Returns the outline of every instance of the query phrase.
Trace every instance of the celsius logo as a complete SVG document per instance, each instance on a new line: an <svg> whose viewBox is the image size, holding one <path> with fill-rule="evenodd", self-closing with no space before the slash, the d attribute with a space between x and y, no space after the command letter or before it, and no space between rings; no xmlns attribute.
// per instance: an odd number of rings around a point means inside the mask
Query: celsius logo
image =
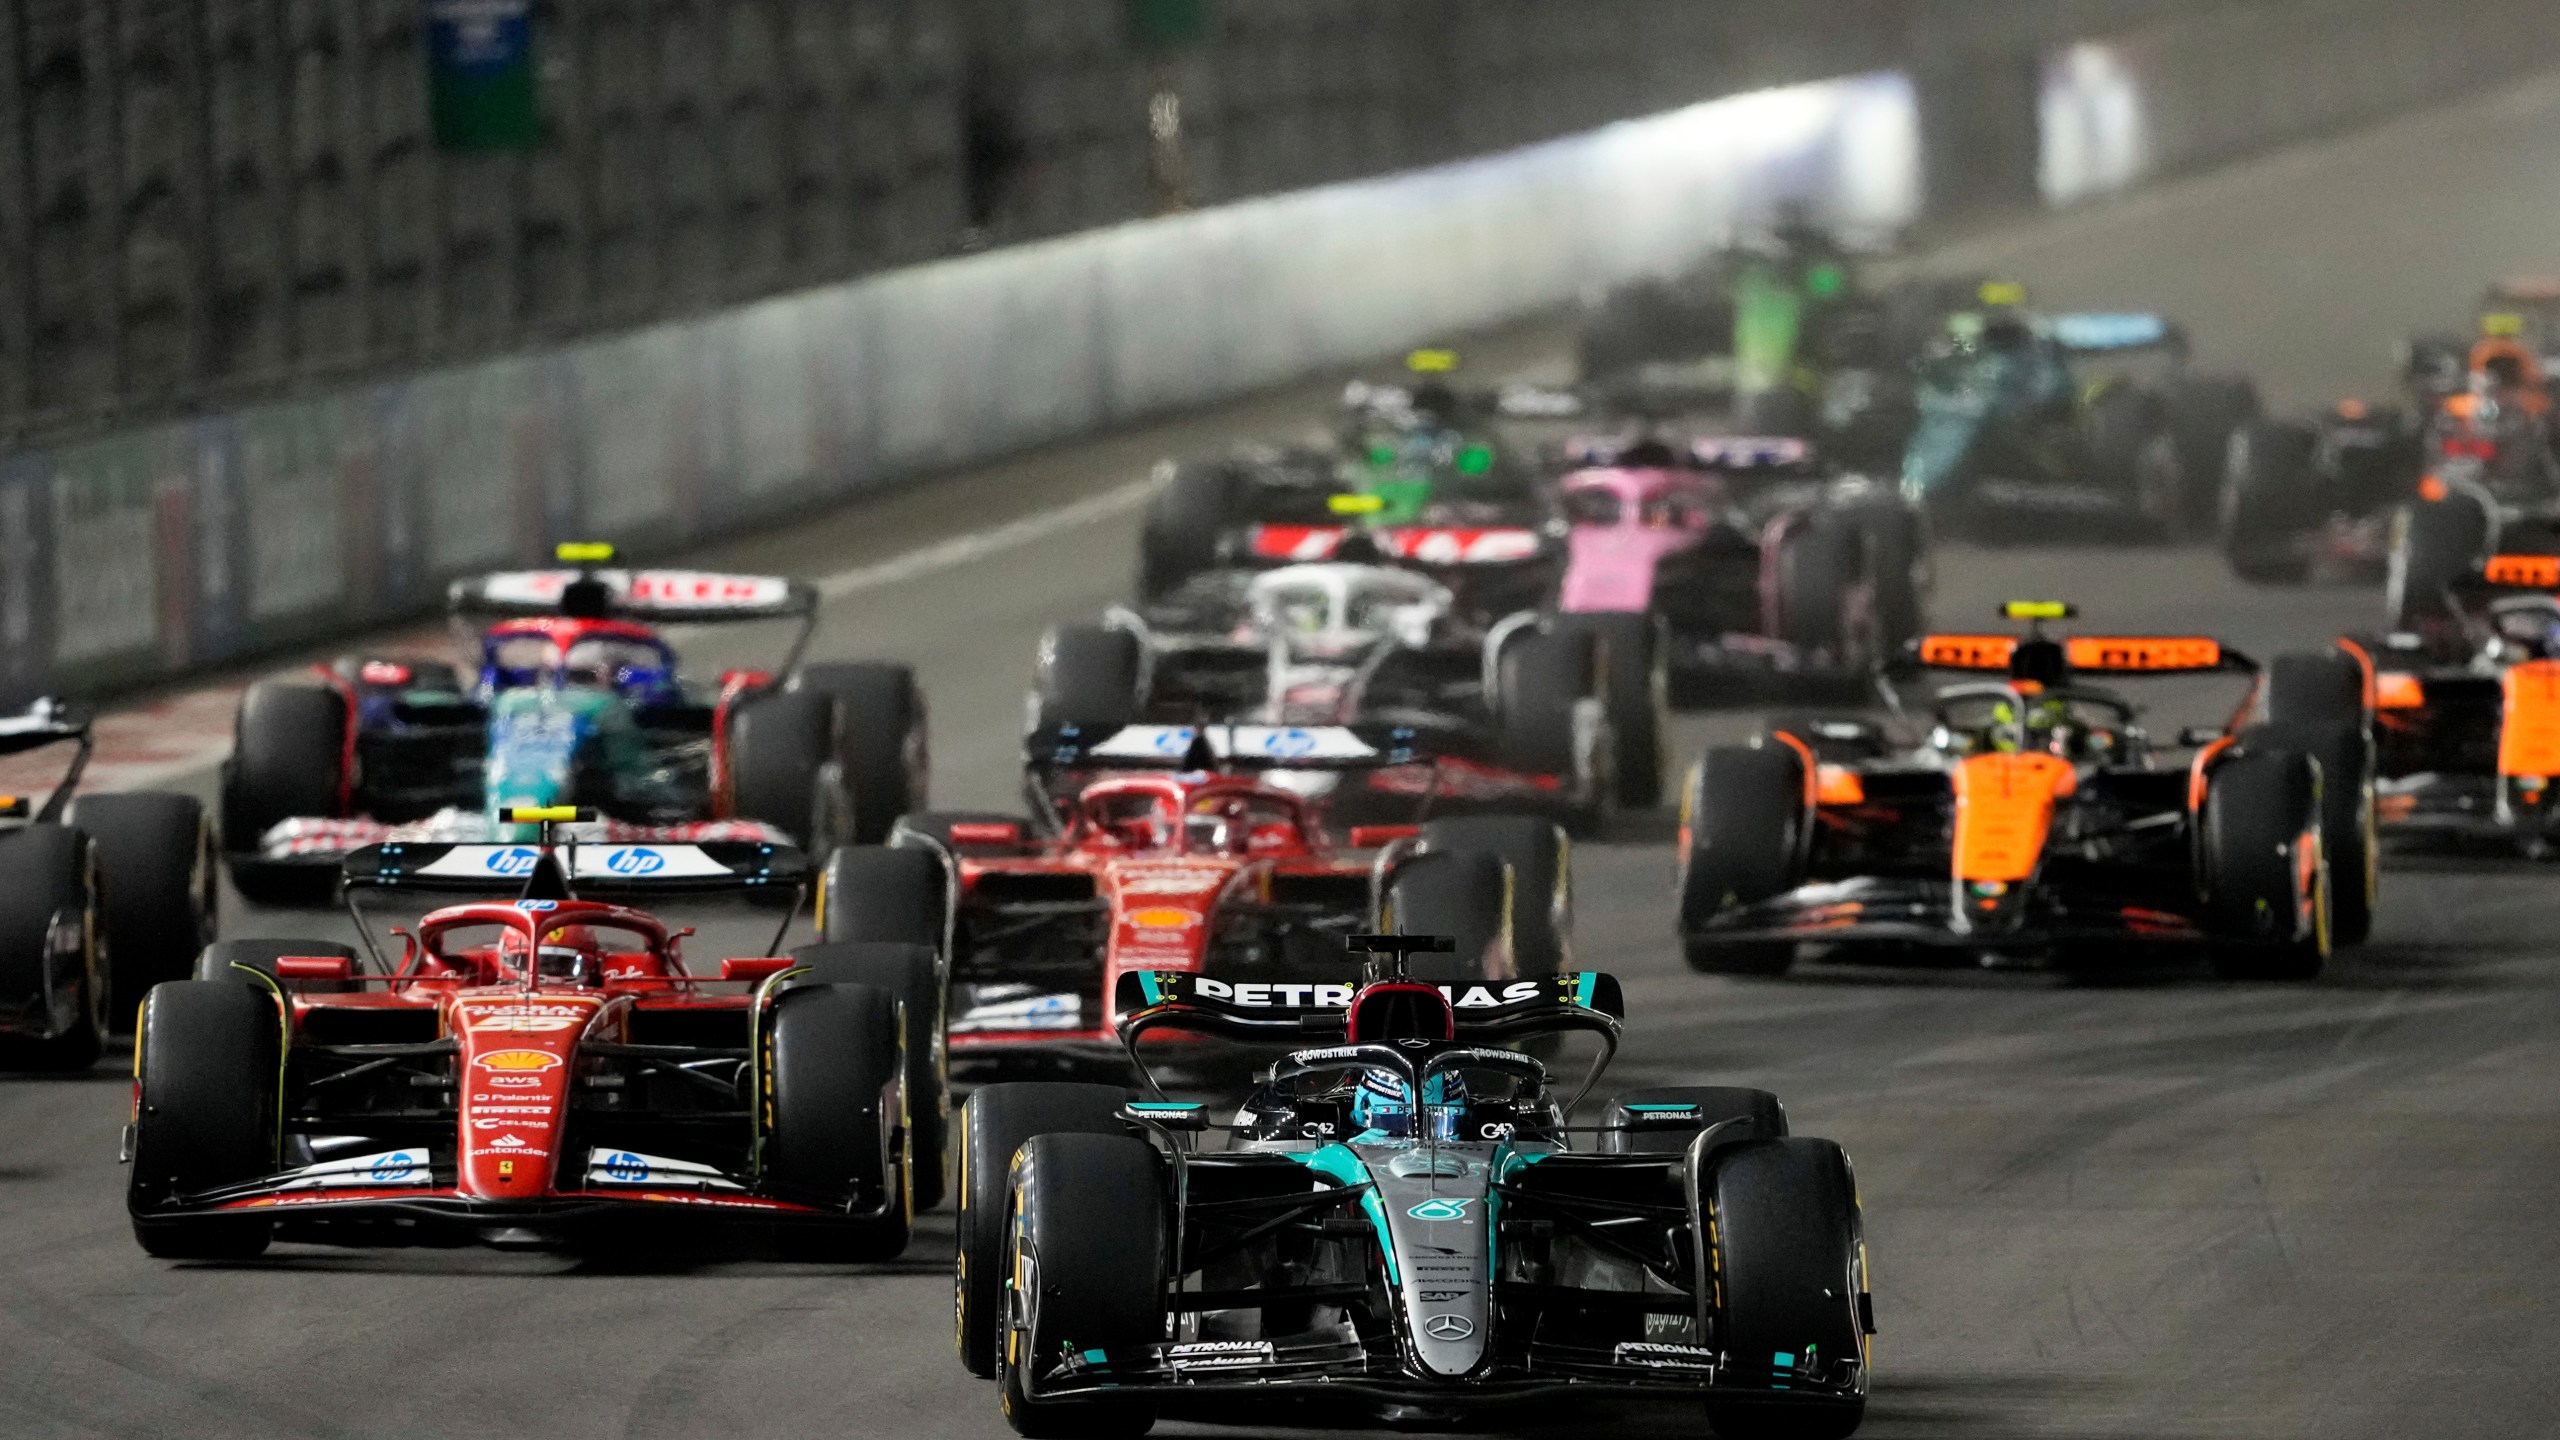
<svg viewBox="0 0 2560 1440"><path fill-rule="evenodd" d="M1466 1218L1467 1207L1472 1201L1468 1199L1433 1198L1422 1202L1412 1207L1406 1212L1409 1218L1427 1221L1462 1221Z"/></svg>
<svg viewBox="0 0 2560 1440"><path fill-rule="evenodd" d="M663 854L655 850L642 848L627 848L612 852L606 859L607 868L616 874L628 876L645 876L664 868L667 862Z"/></svg>
<svg viewBox="0 0 2560 1440"><path fill-rule="evenodd" d="M650 1168L643 1158L633 1153L617 1151L609 1153L603 1158L602 1169L609 1178L619 1181L630 1182L646 1181L650 1174Z"/></svg>
<svg viewBox="0 0 2560 1440"><path fill-rule="evenodd" d="M519 846L491 852L484 858L484 867L488 873L512 877L522 877L530 874L539 860L539 852L533 849Z"/></svg>

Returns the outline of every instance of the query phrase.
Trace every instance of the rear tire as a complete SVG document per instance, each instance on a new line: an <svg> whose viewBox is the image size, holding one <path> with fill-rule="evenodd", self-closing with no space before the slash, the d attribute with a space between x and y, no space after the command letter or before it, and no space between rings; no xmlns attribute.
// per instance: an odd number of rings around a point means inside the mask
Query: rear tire
<svg viewBox="0 0 2560 1440"><path fill-rule="evenodd" d="M2234 574L2246 582L2263 585L2299 584L2309 579L2310 558L2295 542L2319 523L2319 496L2313 464L2317 435L2306 425L2261 420L2244 426L2231 439L2226 459L2219 525L2223 550Z"/></svg>
<svg viewBox="0 0 2560 1440"><path fill-rule="evenodd" d="M1850 600L1864 570L1862 538L1857 528L1836 512L1816 511L1805 516L1779 539L1777 555L1775 636L1797 648L1809 662L1850 669L1873 659L1873 637L1857 635Z"/></svg>
<svg viewBox="0 0 2560 1440"><path fill-rule="evenodd" d="M879 990L897 999L904 1022L903 1053L908 1112L914 1133L911 1175L914 1210L925 1211L940 1205L945 1193L950 1112L950 1090L946 1055L947 989L936 946L855 941L801 946L791 953L795 964L810 966L812 973L794 984L859 985Z"/></svg>
<svg viewBox="0 0 2560 1440"><path fill-rule="evenodd" d="M1688 779L1682 809L1678 891L1683 952L1693 970L1727 975L1777 975L1791 966L1797 946L1786 941L1721 941L1706 931L1707 923L1729 908L1772 898L1801 883L1806 805L1804 765L1792 747L1718 747L1707 751Z"/></svg>
<svg viewBox="0 0 2560 1440"><path fill-rule="evenodd" d="M1786 1384L1791 1377L1820 1372L1838 1359L1864 1360L1862 1309L1867 1291L1856 1191L1846 1158L1836 1143L1792 1137L1755 1141L1722 1152L1701 1189L1711 1197L1722 1345L1741 1384ZM1863 1418L1864 1398L1778 1404L1736 1396L1709 1399L1708 1417L1718 1436L1735 1440L1846 1440Z"/></svg>
<svg viewBox="0 0 2560 1440"><path fill-rule="evenodd" d="M1512 979L1520 973L1513 946L1514 878L1499 856L1481 851L1447 851L1421 856L1399 867L1387 888L1386 932L1395 934L1449 936L1456 941L1455 953L1412 956L1409 969L1415 978L1441 984L1487 983Z"/></svg>
<svg viewBox="0 0 2560 1440"><path fill-rule="evenodd" d="M1038 1401L1028 1395L1022 1360L1081 1350L1133 1349L1164 1339L1163 1280L1166 1228L1161 1163L1153 1146L1127 1135L1048 1134L1028 1141L1014 1162L1010 1209L1015 1217L1004 1269L1009 1277L1031 1276L1034 1289L1027 1295L1008 1282L1010 1328L996 1360L1004 1414L1015 1433L1027 1437L1136 1436L1153 1427L1153 1407L1133 1401Z"/></svg>
<svg viewBox="0 0 2560 1440"><path fill-rule="evenodd" d="M273 825L290 818L342 818L349 810L347 755L349 716L344 696L331 688L269 680L250 686L236 712L234 754L222 766L218 826L235 887L251 904L282 906L324 905L335 888L335 871L323 868L316 878L311 868L259 864L259 844Z"/></svg>
<svg viewBox="0 0 2560 1440"><path fill-rule="evenodd" d="M175 981L156 986L142 1005L137 1049L136 1114L128 1203L136 1240L148 1254L169 1259L246 1259L264 1252L272 1236L272 1222L262 1217L146 1218L146 1212L181 1197L270 1175L278 1168L278 1079L284 1033L276 999L264 991L221 982Z"/></svg>
<svg viewBox="0 0 2560 1440"><path fill-rule="evenodd" d="M866 986L829 984L792 987L776 997L765 1027L769 1120L758 1161L765 1189L777 1197L838 1212L886 1206L874 1221L787 1225L779 1234L782 1249L792 1257L831 1262L886 1260L904 1252L911 1237L913 1131L907 1112L900 1022L894 996Z"/></svg>
<svg viewBox="0 0 2560 1440"><path fill-rule="evenodd" d="M732 718L727 740L731 815L770 824L787 833L808 854L822 854L845 841L852 809L838 755L842 749L842 727L835 701L825 693L769 692L744 702Z"/></svg>
<svg viewBox="0 0 2560 1440"><path fill-rule="evenodd" d="M102 1053L111 1022L110 977L94 880L93 846L84 834L67 826L39 824L0 837L0 1004L37 1006L53 1024L52 1003L60 987L48 984L48 978L72 977L71 1026L51 1037L0 1036L0 1069L61 1072L89 1070Z"/></svg>
<svg viewBox="0 0 2560 1440"><path fill-rule="evenodd" d="M881 844L897 818L928 803L930 768L928 707L910 667L882 662L810 665L788 682L787 693L813 692L832 697L837 711L837 762L852 805L850 840L859 844Z"/></svg>
<svg viewBox="0 0 2560 1440"><path fill-rule="evenodd" d="M1059 1082L1010 1082L984 1086L972 1093L960 1111L955 1147L958 1153L955 1294L956 1342L965 1369L979 1378L994 1377L1003 1325L1005 1219L1012 1161L1017 1151L1033 1137L1049 1134L1128 1135L1128 1126L1117 1117L1128 1093L1116 1086Z"/></svg>
<svg viewBox="0 0 2560 1440"><path fill-rule="evenodd" d="M2319 857L2302 855L2303 836L2317 837L2321 829L2320 774L2313 758L2285 748L2241 754L2210 771L2203 816L2208 922L2215 937L2213 965L2225 978L2270 981L2310 980L2318 976L2329 949L2330 926L2325 865L2311 869L2311 895L2301 894L2303 867ZM2301 918L2306 899L2311 913L2307 925Z"/></svg>
<svg viewBox="0 0 2560 1440"><path fill-rule="evenodd" d="M1513 963L1522 978L1542 978L1563 972L1571 962L1573 903L1570 840L1556 824L1538 817L1489 815L1448 818L1425 823L1420 848L1426 853L1475 851L1495 855L1510 871Z"/></svg>
<svg viewBox="0 0 2560 1440"><path fill-rule="evenodd" d="M947 883L942 857L927 848L844 847L829 856L820 877L818 928L824 942L882 942L925 946L939 953L946 945Z"/></svg>
<svg viewBox="0 0 2560 1440"><path fill-rule="evenodd" d="M1504 648L1498 663L1498 723L1503 751L1510 765L1524 774L1559 776L1587 798L1572 812L1569 823L1578 835L1595 834L1615 807L1614 741L1587 749L1577 721L1577 706L1597 690L1596 647L1589 633L1568 632L1525 635Z"/></svg>
<svg viewBox="0 0 2560 1440"><path fill-rule="evenodd" d="M1813 438L1820 429L1820 408L1812 397L1791 385L1744 393L1737 396L1735 406L1735 427L1738 433L1751 436L1779 438Z"/></svg>
<svg viewBox="0 0 2560 1440"><path fill-rule="evenodd" d="M1140 543L1138 590L1141 600L1161 599L1193 576L1220 564L1220 545L1234 517L1236 479L1224 464L1169 463L1160 470L1165 480L1146 508Z"/></svg>
<svg viewBox="0 0 2560 1440"><path fill-rule="evenodd" d="M1669 707L1666 661L1651 615L1632 613L1593 613L1558 617L1558 629L1587 632L1596 637L1604 697L1613 727L1618 805L1631 809L1650 809L1661 804L1668 761Z"/></svg>
<svg viewBox="0 0 2560 1440"><path fill-rule="evenodd" d="M2214 526L2227 455L2235 435L2256 421L2264 409L2254 383L2242 377L2186 376L2171 381L2166 392L2166 421L2185 486L2181 530L2192 533Z"/></svg>
<svg viewBox="0 0 2560 1440"><path fill-rule="evenodd" d="M2491 529L2490 518L2478 497L2466 491L2456 490L2435 501L2417 501L2404 509L2395 530L2386 590L2387 616L2395 631L2419 631L2451 620L2447 591L2484 557Z"/></svg>
<svg viewBox="0 0 2560 1440"><path fill-rule="evenodd" d="M1139 718L1145 701L1140 691L1144 651L1138 636L1127 631L1094 625L1065 625L1052 628L1042 640L1036 667L1035 692L1039 724L1045 729L1068 725L1106 727L1130 724Z"/></svg>
<svg viewBox="0 0 2560 1440"><path fill-rule="evenodd" d="M111 975L111 1005L136 1005L155 983L187 977L193 960L218 932L219 883L212 829L200 803L191 796L144 792L86 795L73 801L65 822L89 836L95 848Z"/></svg>

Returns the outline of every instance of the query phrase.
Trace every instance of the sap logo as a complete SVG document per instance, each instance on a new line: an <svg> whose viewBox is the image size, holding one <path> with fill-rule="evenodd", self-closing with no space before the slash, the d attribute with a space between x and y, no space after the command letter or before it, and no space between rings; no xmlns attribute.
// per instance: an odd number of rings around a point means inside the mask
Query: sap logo
<svg viewBox="0 0 2560 1440"><path fill-rule="evenodd" d="M519 846L490 852L482 859L485 872L495 875L518 878L530 875L539 862L540 852L534 849Z"/></svg>
<svg viewBox="0 0 2560 1440"><path fill-rule="evenodd" d="M615 874L634 877L650 875L666 867L667 859L661 852L651 849L634 847L613 851L606 857L605 866Z"/></svg>
<svg viewBox="0 0 2560 1440"><path fill-rule="evenodd" d="M1435 1197L1411 1207L1406 1212L1409 1218L1437 1222L1457 1222L1466 1220L1468 1206L1474 1201L1464 1198Z"/></svg>
<svg viewBox="0 0 2560 1440"><path fill-rule="evenodd" d="M626 1183L646 1181L651 1173L650 1167L639 1155L620 1151L607 1154L602 1161L602 1169L609 1178Z"/></svg>
<svg viewBox="0 0 2560 1440"><path fill-rule="evenodd" d="M416 1157L406 1151L388 1153L378 1158L368 1172L370 1179L380 1183L391 1183L407 1179L414 1173L419 1162Z"/></svg>

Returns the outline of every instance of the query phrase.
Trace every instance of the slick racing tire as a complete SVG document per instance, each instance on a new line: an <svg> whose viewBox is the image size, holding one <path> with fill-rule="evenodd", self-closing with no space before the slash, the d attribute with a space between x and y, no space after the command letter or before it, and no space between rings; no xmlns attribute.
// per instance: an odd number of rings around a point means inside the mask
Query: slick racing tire
<svg viewBox="0 0 2560 1440"><path fill-rule="evenodd" d="M923 945L940 953L947 940L948 889L944 863L938 854L926 848L843 847L828 857L820 876L817 910L818 932L825 942L880 942Z"/></svg>
<svg viewBox="0 0 2560 1440"><path fill-rule="evenodd" d="M863 985L895 996L903 1018L903 1051L909 1114L914 1130L912 1182L915 1210L924 1212L940 1205L945 1193L951 1104L946 1049L947 1025L945 980L937 946L874 942L842 942L802 946L792 951L792 960L813 972L792 983Z"/></svg>
<svg viewBox="0 0 2560 1440"><path fill-rule="evenodd" d="M2163 396L2166 423L2184 485L2180 529L2190 534L2214 525L2227 454L2235 434L2258 419L2263 407L2255 384L2243 377L2211 376L2182 376L2168 382Z"/></svg>
<svg viewBox="0 0 2560 1440"><path fill-rule="evenodd" d="M2289 749L2269 748L2239 755L2210 770L2202 813L2204 876L2214 968L2226 978L2252 980L2310 980L2318 976L2330 947L2329 882L2317 846L2322 827L2320 771L2314 758Z"/></svg>
<svg viewBox="0 0 2560 1440"><path fill-rule="evenodd" d="M1791 966L1796 948L1791 942L1717 940L1706 927L1722 911L1778 896L1801 882L1807 817L1806 779L1802 762L1793 748L1775 744L1756 747L1719 747L1708 750L1687 778L1681 813L1677 889L1684 956L1694 970L1731 975L1777 975Z"/></svg>
<svg viewBox="0 0 2560 1440"><path fill-rule="evenodd" d="M1154 1146L1128 1135L1052 1134L1030 1139L1014 1159L1008 1209L1012 1217L1005 1257L1007 1331L996 1356L1004 1416L1017 1435L1065 1440L1145 1434L1154 1423L1153 1407L1138 1401L1042 1401L1031 1396L1027 1362L1075 1352L1128 1350L1163 1340L1163 1257L1167 1230L1161 1164Z"/></svg>
<svg viewBox="0 0 2560 1440"><path fill-rule="evenodd" d="M2320 763L2324 853L2329 873L2333 946L2354 946L2369 938L2378 891L2379 846L2375 799L2375 749L2371 722L2366 707L2364 666L2342 650L2276 656L2268 668L2265 697L2266 722L2250 734L2311 756Z"/></svg>
<svg viewBox="0 0 2560 1440"><path fill-rule="evenodd" d="M2130 384L2118 383L2104 388L2089 402L2081 417L2081 431L2093 479L2118 495L2154 529L2150 539L2175 542L2186 531L2190 489L2160 398Z"/></svg>
<svg viewBox="0 0 2560 1440"><path fill-rule="evenodd" d="M1140 600L1160 599L1196 575L1220 564L1220 543L1235 518L1237 479L1228 467L1218 464L1169 462L1159 468L1161 485L1147 506L1141 531L1138 588Z"/></svg>
<svg viewBox="0 0 2560 1440"><path fill-rule="evenodd" d="M795 1258L832 1262L887 1260L905 1251L912 1235L914 1134L905 1082L903 1034L895 996L864 985L819 984L788 988L775 998L763 1028L768 1121L758 1156L762 1186L774 1198L872 1218L786 1224L777 1231L781 1250Z"/></svg>
<svg viewBox="0 0 2560 1440"><path fill-rule="evenodd" d="M1754 1141L1716 1152L1710 1173L1697 1186L1710 1207L1700 1226L1711 1218L1719 1339L1732 1364L1730 1376L1739 1387L1778 1386L1821 1374L1840 1359L1863 1363L1870 1305L1855 1184L1844 1152L1830 1140L1790 1137ZM1845 1440L1863 1419L1864 1397L1778 1403L1721 1392L1707 1402L1709 1422L1723 1440Z"/></svg>
<svg viewBox="0 0 2560 1440"><path fill-rule="evenodd" d="M1518 976L1542 979L1570 968L1573 925L1572 855L1569 837L1551 821L1533 816L1486 815L1446 818L1425 823L1419 845L1424 854L1473 851L1494 855L1508 868L1513 961Z"/></svg>
<svg viewBox="0 0 2560 1440"><path fill-rule="evenodd" d="M959 1164L953 1187L957 1196L955 1294L956 1344L965 1369L981 1378L994 1377L1003 1322L1006 1210L1013 1157L1033 1137L1052 1134L1127 1136L1129 1126L1117 1117L1129 1094L1117 1086L1061 1082L1004 1082L977 1088L961 1108L954 1140Z"/></svg>
<svg viewBox="0 0 2560 1440"><path fill-rule="evenodd" d="M42 1071L88 1070L102 1053L113 1010L97 893L92 843L80 832L65 826L40 824L0 836L0 1003L46 1015L64 979L70 980L70 1027L50 1037L0 1036L0 1068Z"/></svg>
<svg viewBox="0 0 2560 1440"><path fill-rule="evenodd" d="M1698 1134L1735 1121L1731 1129L1720 1133L1719 1140L1776 1139L1789 1134L1783 1105L1772 1092L1751 1087L1682 1086L1639 1089L1614 1096L1602 1107L1602 1153L1683 1153ZM1648 1114L1675 1113L1684 1108L1695 1113L1676 1115L1685 1129L1631 1130L1628 1124Z"/></svg>
<svg viewBox="0 0 2560 1440"><path fill-rule="evenodd" d="M174 981L155 986L141 1006L137 1047L135 1127L128 1197L135 1237L146 1253L169 1259L244 1259L264 1252L272 1236L272 1222L264 1218L205 1217L153 1218L151 1214L176 1199L272 1174L279 1166L278 1099L283 1023L275 995L262 989L220 982Z"/></svg>
<svg viewBox="0 0 2560 1440"><path fill-rule="evenodd" d="M2219 522L2221 546L2235 576L2258 585L2297 585L2309 579L2310 557L2297 542L2320 522L2321 496L2313 459L2318 437L2310 427L2292 423L2261 420L2243 426L2231 439L2226 458Z"/></svg>
<svg viewBox="0 0 2560 1440"><path fill-rule="evenodd" d="M1557 629L1590 633L1597 644L1603 688L1614 734L1618 805L1630 809L1650 809L1660 804L1669 762L1666 750L1670 731L1667 659L1652 616L1638 613L1593 613L1557 617Z"/></svg>
<svg viewBox="0 0 2560 1440"><path fill-rule="evenodd" d="M858 844L881 844L898 817L927 804L930 779L929 724L925 698L909 666L885 663L810 664L786 684L787 693L814 692L830 696L836 705L839 741L836 757L853 808L849 839Z"/></svg>
<svg viewBox="0 0 2560 1440"><path fill-rule="evenodd" d="M1514 946L1515 875L1497 854L1472 850L1424 854L1398 867L1386 890L1385 931L1393 934L1447 936L1456 940L1455 953L1413 955L1408 966L1414 978L1438 984L1488 983L1513 979L1520 974Z"/></svg>
<svg viewBox="0 0 2560 1440"><path fill-rule="evenodd" d="M110 967L112 1004L119 1009L137 1004L154 983L186 977L197 954L218 932L219 880L212 826L200 803L191 796L144 792L85 795L73 801L65 822L88 836L95 848Z"/></svg>
<svg viewBox="0 0 2560 1440"><path fill-rule="evenodd" d="M1577 717L1579 702L1600 692L1597 647L1590 633L1568 631L1522 635L1503 649L1496 668L1498 729L1502 751L1511 767L1525 774L1558 776L1587 795L1567 819L1577 835L1595 834L1615 808L1618 787L1614 774L1615 739L1587 751Z"/></svg>
<svg viewBox="0 0 2560 1440"><path fill-rule="evenodd" d="M1772 617L1774 634L1816 663L1838 668L1854 668L1874 660L1875 638L1853 602L1865 571L1863 538L1857 527L1836 512L1818 511L1805 515L1778 539L1776 558L1776 614Z"/></svg>
<svg viewBox="0 0 2560 1440"><path fill-rule="evenodd" d="M1129 631L1095 625L1078 624L1053 627L1042 639L1036 664L1034 693L1038 724L1042 729L1068 725L1106 727L1130 724L1139 718L1145 701L1141 691L1144 656L1141 639Z"/></svg>
<svg viewBox="0 0 2560 1440"><path fill-rule="evenodd" d="M2448 592L2484 558L2492 529L2491 518L2479 497L2468 490L2451 490L2440 499L2415 501L2403 510L2395 526L2386 585L2386 615L2394 631L2419 631L2452 618Z"/></svg>
<svg viewBox="0 0 2560 1440"><path fill-rule="evenodd" d="M820 692L766 692L739 705L726 736L731 816L771 824L791 836L809 854L823 854L848 840L853 806L841 762L843 726L834 698Z"/></svg>
<svg viewBox="0 0 2560 1440"><path fill-rule="evenodd" d="M290 939L246 939L217 941L205 947L193 963L191 974L194 980L239 984L268 995L277 989L277 961L284 956L343 958L354 963L357 957L354 948L338 942ZM362 987L355 981L297 981L299 992L309 994L356 993Z"/></svg>
<svg viewBox="0 0 2560 1440"><path fill-rule="evenodd" d="M1870 580L1875 656L1879 661L1898 655L1906 643L1920 636L1925 626L1924 588L1928 562L1925 522L1919 512L1895 500L1875 500L1848 511L1865 534L1866 572Z"/></svg>
<svg viewBox="0 0 2560 1440"><path fill-rule="evenodd" d="M281 906L326 905L335 893L335 868L266 865L259 861L259 843L273 826L284 819L342 817L348 811L348 711L344 698L332 688L271 680L250 686L236 713L234 750L221 771L218 828L235 888L251 904Z"/></svg>

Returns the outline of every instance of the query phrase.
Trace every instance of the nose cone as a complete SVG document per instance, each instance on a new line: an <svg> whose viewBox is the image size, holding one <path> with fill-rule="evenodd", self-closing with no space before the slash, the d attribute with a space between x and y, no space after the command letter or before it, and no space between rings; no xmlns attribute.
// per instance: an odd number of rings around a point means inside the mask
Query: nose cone
<svg viewBox="0 0 2560 1440"><path fill-rule="evenodd" d="M600 997L509 992L456 998L449 1012L449 1027L460 1045L458 1185L465 1194L489 1200L533 1200L551 1192L558 1167L578 1043L603 1002Z"/></svg>

